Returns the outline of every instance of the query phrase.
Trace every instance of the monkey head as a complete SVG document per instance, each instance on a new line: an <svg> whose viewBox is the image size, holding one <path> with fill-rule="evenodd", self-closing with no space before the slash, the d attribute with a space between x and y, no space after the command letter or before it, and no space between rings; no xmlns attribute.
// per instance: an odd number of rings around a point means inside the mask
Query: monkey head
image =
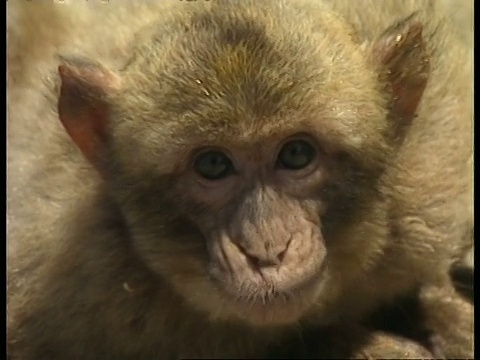
<svg viewBox="0 0 480 360"><path fill-rule="evenodd" d="M356 43L341 20L320 12L315 31L302 33L301 26L285 26L286 16L267 22L257 21L239 7L234 16L221 6L196 14L175 25L176 35L153 31L139 43L126 67L115 72L95 62L65 57L59 68L62 83L58 106L60 119L72 139L109 185L112 197L123 214L135 252L153 273L169 282L188 304L216 319L234 319L261 326L281 325L299 321L312 307L328 303L342 291L335 279L342 277L353 283L379 261L386 239L385 231L370 204L381 201L379 179L395 144L392 132L412 117L426 81L425 68L410 65L424 60L420 24L410 19L391 28L366 50ZM397 61L408 53L410 74ZM345 269L346 261L354 268Z"/></svg>

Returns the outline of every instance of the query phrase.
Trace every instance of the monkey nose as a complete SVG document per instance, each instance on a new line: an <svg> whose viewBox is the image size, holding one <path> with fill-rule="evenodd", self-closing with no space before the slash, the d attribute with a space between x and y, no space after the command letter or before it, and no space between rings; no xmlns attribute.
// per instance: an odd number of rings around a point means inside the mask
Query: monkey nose
<svg viewBox="0 0 480 360"><path fill-rule="evenodd" d="M288 243L283 246L272 248L267 248L263 251L258 249L250 249L245 247L238 243L237 246L240 251L246 258L249 263L253 268L258 270L262 268L269 267L274 267L279 266L282 262L285 256L288 247Z"/></svg>

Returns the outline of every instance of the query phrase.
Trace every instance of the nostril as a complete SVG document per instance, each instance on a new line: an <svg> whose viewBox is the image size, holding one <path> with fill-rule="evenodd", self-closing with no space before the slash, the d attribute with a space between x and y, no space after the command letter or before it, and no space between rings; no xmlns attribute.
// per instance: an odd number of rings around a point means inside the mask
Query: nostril
<svg viewBox="0 0 480 360"><path fill-rule="evenodd" d="M253 250L248 250L240 244L236 244L241 253L244 255L251 266L256 269L259 269L263 267L276 266L280 265L284 258L288 248L290 241L289 241L284 249L275 255L272 250L264 252L266 254L252 254Z"/></svg>
<svg viewBox="0 0 480 360"><path fill-rule="evenodd" d="M288 249L289 249L291 243L293 238L293 236L291 233L290 236L283 250L279 252L277 256L279 263L283 262L284 259Z"/></svg>
<svg viewBox="0 0 480 360"><path fill-rule="evenodd" d="M244 255L251 266L256 269L260 268L261 264L261 260L258 257L253 255L249 252L240 244L236 244L241 253Z"/></svg>
<svg viewBox="0 0 480 360"><path fill-rule="evenodd" d="M255 269L259 269L262 267L262 263L260 259L256 257L249 254L245 254L250 265Z"/></svg>
<svg viewBox="0 0 480 360"><path fill-rule="evenodd" d="M278 263L281 263L283 260L287 251L287 247L276 256L278 260Z"/></svg>
<svg viewBox="0 0 480 360"><path fill-rule="evenodd" d="M284 247L284 249L277 254L277 258L280 264L284 259L288 249L289 249L291 243L293 238L293 234L290 234L289 238Z"/></svg>

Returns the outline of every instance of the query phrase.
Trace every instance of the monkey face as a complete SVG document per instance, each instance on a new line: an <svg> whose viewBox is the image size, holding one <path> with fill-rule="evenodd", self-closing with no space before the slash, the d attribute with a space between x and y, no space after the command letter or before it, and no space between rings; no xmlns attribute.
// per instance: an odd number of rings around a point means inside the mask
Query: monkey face
<svg viewBox="0 0 480 360"><path fill-rule="evenodd" d="M136 185L131 197L121 199L136 249L149 266L168 280L194 306L216 317L235 318L258 325L275 325L297 321L316 299L325 278L325 243L321 231L322 202L318 195L318 188L327 181L327 158L315 138L306 132L286 136L277 136L265 143L257 142L252 146L231 145L201 147L188 153L185 167L174 177L160 177L155 181L144 184L145 188ZM159 212L162 208L168 208L168 218ZM155 189L170 188L168 192Z"/></svg>
<svg viewBox="0 0 480 360"><path fill-rule="evenodd" d="M216 212L200 212L195 217L195 221L207 241L208 262L208 276L232 312L244 320L258 324L272 324L296 321L314 300L322 279L325 253L324 243L320 229L319 203L312 200L312 195L324 176L325 170L321 152L314 140L302 134L290 137L275 146L256 146L244 151L228 151L220 149L200 151L194 158L190 184L186 188L196 200L224 210Z"/></svg>
<svg viewBox="0 0 480 360"><path fill-rule="evenodd" d="M194 307L215 318L240 320L254 325L271 326L296 322L315 304L331 296L332 291L325 288L330 285L331 272L336 272L335 250L329 256L329 251L342 244L343 238L336 240L328 231L342 223L333 224L335 201L341 202L338 212L343 220L348 219L348 195L357 191L362 180L349 162L332 156L321 146L317 135L305 131L292 134L283 133L272 135L271 131L258 128L255 132L258 138L255 142L224 142L214 146L201 146L177 155L185 160L173 175L162 176L142 175L137 179L130 178L132 192L125 198L125 183L132 173L121 180L122 188L120 202L128 222L135 248L147 265L164 278ZM354 254L357 244L350 244L349 250ZM358 184L350 188L356 175ZM140 178L151 180L139 182Z"/></svg>
<svg viewBox="0 0 480 360"><path fill-rule="evenodd" d="M314 305L327 300L338 290L329 284L330 275L344 276L337 268L338 261L328 247L342 246L347 236L337 231L347 223L374 185L369 179L378 175L377 166L386 154L386 146L381 135L369 133L371 123L382 129L385 125L385 112L377 103L365 105L364 99L356 93L348 98L349 84L331 84L332 88L345 85L345 99L327 98L328 90L315 97L307 90L297 90L290 100L286 88L282 107L277 104L277 94L252 80L253 88L246 86L243 94L234 95L234 86L219 91L220 99L213 96L214 87L203 80L193 79L180 90L191 97L193 101L179 100L167 85L165 95L138 106L155 105L149 108L124 109L120 103L117 119L115 108L111 157L117 159L113 185L121 189L117 193L131 230L135 248L149 267L169 281L190 305L215 318L240 320L251 324L269 326L297 322ZM360 242L343 247L352 258L369 236L357 236ZM137 93L120 93L123 98L138 98ZM203 88L210 95L198 99L198 91ZM255 91L263 91L254 102L249 99ZM374 81L363 93L375 93ZM184 109L180 118L176 112L179 108ZM345 252L337 252L339 257L345 257Z"/></svg>
<svg viewBox="0 0 480 360"><path fill-rule="evenodd" d="M268 326L296 322L313 306L326 301L337 292L334 278L344 277L342 262L356 263L358 250L365 247L361 261L370 262L369 253L378 253L365 229L351 228L356 212L368 207L363 201L370 197L388 149L384 136L387 126L385 98L379 91L378 77L357 45L337 39L337 32L327 34L331 29L318 30L307 43L335 42L337 51L324 53L321 46L301 48L294 39L282 45L271 41L272 30L255 27L248 18L240 17L224 28L238 28L238 36L217 29L218 23L230 18L207 13L191 19L191 29L175 39L175 51L159 34L138 49L144 55L135 57L119 75L95 66L64 67L64 104L67 111L78 98L89 111L79 114L95 121L91 127L97 141L83 142L84 129L75 128L76 122L68 122L69 112L61 115L83 147L84 152L105 176L128 225L133 247L142 260L152 271L171 284L189 305L215 318L240 320L252 324ZM78 97L86 82L98 103L92 108L90 96ZM84 80L76 82L77 73Z"/></svg>
<svg viewBox="0 0 480 360"><path fill-rule="evenodd" d="M327 91L314 98L307 92L297 100L304 108L292 102L287 108L265 113L266 109L275 109L274 100L262 93L255 103L238 103L240 96L209 97L200 101L181 103L168 92L157 101L154 109L132 111L124 109L118 112L124 114L114 126L112 157L119 159L114 181L119 183L119 201L125 212L135 247L147 265L170 282L190 305L215 318L240 320L252 324L270 326L299 321L313 305L329 301L338 291L331 274L338 280L348 268L339 266L345 262L370 261L369 253L376 253L375 243L364 230L348 228L362 207L368 208L366 199L371 196L382 160L386 157L388 148L381 135L370 133L372 123L379 128L385 127L385 111L375 103L366 106L363 98L355 94L342 100L325 98ZM193 80L181 91L196 93L200 84ZM348 244L349 231L355 232L355 240ZM184 110L181 119L174 112L179 106ZM153 115L139 120L138 113ZM367 254L364 258L356 257L359 250Z"/></svg>

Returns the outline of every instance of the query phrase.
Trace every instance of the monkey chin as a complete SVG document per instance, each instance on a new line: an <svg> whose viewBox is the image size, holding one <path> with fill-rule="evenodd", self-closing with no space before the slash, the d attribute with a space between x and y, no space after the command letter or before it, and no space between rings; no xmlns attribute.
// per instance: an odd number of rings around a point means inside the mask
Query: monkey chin
<svg viewBox="0 0 480 360"><path fill-rule="evenodd" d="M224 307L228 312L229 317L233 317L242 322L257 327L278 327L291 325L299 321L317 301L322 291L324 282L321 272L312 278L290 289L281 291L273 292L265 285L260 285L247 296L240 296L225 289L221 290L224 303Z"/></svg>

